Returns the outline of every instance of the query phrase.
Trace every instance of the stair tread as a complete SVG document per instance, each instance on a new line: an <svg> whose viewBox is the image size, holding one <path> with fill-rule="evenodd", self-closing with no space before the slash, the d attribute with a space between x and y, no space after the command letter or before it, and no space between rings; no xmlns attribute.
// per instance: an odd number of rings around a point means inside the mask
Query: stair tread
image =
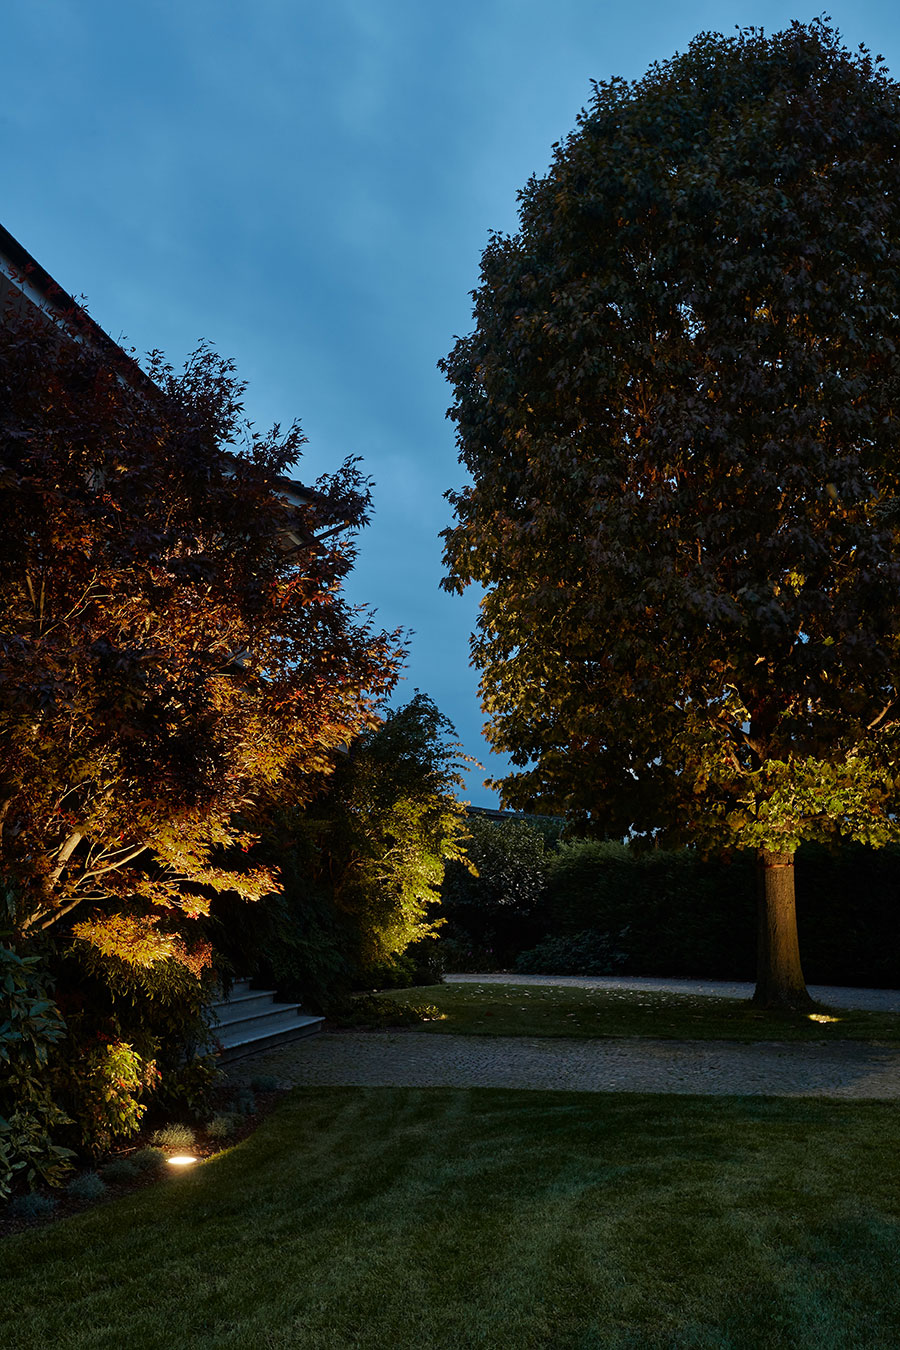
<svg viewBox="0 0 900 1350"><path fill-rule="evenodd" d="M256 1043L285 1038L297 1033L308 1034L310 1028L318 1028L324 1020L322 1016L306 1015L293 1019L290 1023L277 1027L257 1029L255 1034L244 1035L238 1039L233 1040L221 1035L218 1038L223 1051L230 1051L245 1047L253 1047Z"/></svg>
<svg viewBox="0 0 900 1350"><path fill-rule="evenodd" d="M308 1014L294 1014L290 1012L286 1015L281 1014L265 1019L260 1019L253 1022L241 1022L224 1024L213 1030L220 1043L236 1043L308 1025L320 1019Z"/></svg>

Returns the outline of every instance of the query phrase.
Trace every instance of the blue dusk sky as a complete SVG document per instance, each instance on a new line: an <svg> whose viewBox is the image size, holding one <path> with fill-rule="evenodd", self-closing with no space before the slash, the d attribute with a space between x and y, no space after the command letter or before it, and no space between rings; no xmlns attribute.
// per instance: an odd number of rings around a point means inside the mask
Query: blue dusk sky
<svg viewBox="0 0 900 1350"><path fill-rule="evenodd" d="M308 482L356 454L375 483L373 524L363 533L349 597L374 606L380 626L412 628L409 665L395 701L424 689L453 721L465 748L497 776L505 762L488 751L468 647L479 598L442 593L440 531L451 521L443 493L464 481L446 411L451 393L435 364L471 326L471 295L489 230L515 230L517 189L548 167L552 144L571 130L595 79L638 77L703 31L755 25L772 32L817 13L779 3L564 0L457 0L452 6L397 0L4 0L1 109L4 164L1 221L66 290L86 296L92 315L112 336L143 351L160 347L177 366L202 337L233 358L248 385L247 414L260 426L299 418L310 441L295 474ZM900 12L894 0L842 0L826 7L848 46L868 45L900 76ZM467 791L475 804L497 804L474 770Z"/></svg>

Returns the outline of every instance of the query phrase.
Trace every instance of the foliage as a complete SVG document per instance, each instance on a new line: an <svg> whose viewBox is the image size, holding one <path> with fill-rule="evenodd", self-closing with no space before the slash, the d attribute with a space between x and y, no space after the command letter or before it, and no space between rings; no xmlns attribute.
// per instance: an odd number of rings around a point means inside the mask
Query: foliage
<svg viewBox="0 0 900 1350"><path fill-rule="evenodd" d="M545 914L549 936L571 936L589 928L614 933L627 927L625 971L640 975L666 975L750 979L753 972L753 946L756 882L752 858L745 855L731 860L705 859L695 850L654 850L644 853L618 843L576 839L562 845L552 860L548 878Z"/></svg>
<svg viewBox="0 0 900 1350"><path fill-rule="evenodd" d="M294 789L327 771L332 752L370 724L374 703L393 683L399 657L396 635L377 634L339 589L355 555L346 532L366 522L370 490L352 460L289 507L283 475L304 443L298 425L262 435L241 419L243 391L231 364L202 345L178 375L154 352L142 372L129 357L97 342L76 313L66 335L43 315L8 311L0 328L0 503L4 524L0 547L0 733L4 749L0 794L0 863L21 898L15 917L17 932L54 931L141 969L171 959L198 973L211 957L193 921L208 911L210 894L231 890L253 900L278 885L269 869L224 866L223 850L243 850L252 840L240 813L290 766Z"/></svg>
<svg viewBox="0 0 900 1350"><path fill-rule="evenodd" d="M77 1175L69 1181L66 1187L67 1194L74 1199L88 1203L96 1202L106 1197L108 1193L106 1183L94 1172L84 1172Z"/></svg>
<svg viewBox="0 0 900 1350"><path fill-rule="evenodd" d="M401 954L411 943L436 933L438 924L429 913L437 901L446 861L461 857L466 831L464 809L454 795L463 782L454 728L427 695L417 692L407 705L387 711L381 724L357 738L344 762L337 766L326 798L311 807L309 824L319 849L319 876L327 870L337 910L351 917L355 930L360 967Z"/></svg>
<svg viewBox="0 0 900 1350"><path fill-rule="evenodd" d="M154 1147L145 1147L131 1154L129 1160L139 1171L150 1173L161 1170L166 1162L166 1156L161 1149Z"/></svg>
<svg viewBox="0 0 900 1350"><path fill-rule="evenodd" d="M333 1011L331 1019L336 1026L345 1028L360 1026L376 1029L409 1026L440 1019L441 1013L435 1005L417 1000L413 1002L404 1001L400 1003L389 997L379 997L372 994L356 994L342 1010Z"/></svg>
<svg viewBox="0 0 900 1350"><path fill-rule="evenodd" d="M117 1158L105 1164L100 1170L99 1174L104 1182L112 1184L128 1184L136 1180L140 1173L139 1169L127 1158Z"/></svg>
<svg viewBox="0 0 900 1350"><path fill-rule="evenodd" d="M207 970L198 977L181 962L169 957L143 969L117 956L104 957L93 948L79 946L54 962L58 977L58 997L66 1012L70 1034L58 1050L58 1073L63 1080L69 1112L78 1120L87 1120L106 1109L99 1100L97 1077L84 1070L99 1043L118 1042L130 1045L143 1063L155 1065L155 1071L133 1091L133 1106L141 1114L150 1107L167 1113L184 1111L199 1116L207 1111L221 1077L214 1053L206 1006L216 986L215 977ZM127 1138L132 1126L126 1111L123 1134L110 1136Z"/></svg>
<svg viewBox="0 0 900 1350"><path fill-rule="evenodd" d="M142 1098L157 1085L158 1075L155 1063L142 1058L131 1044L122 1040L99 1040L80 1048L80 1053L68 1060L65 1066L71 1110L78 1127L80 1144L95 1153L103 1152L115 1141L137 1133L148 1104Z"/></svg>
<svg viewBox="0 0 900 1350"><path fill-rule="evenodd" d="M627 927L614 936L591 928L569 936L549 937L530 950L519 954L515 963L515 970L520 973L547 973L561 975L611 975L622 968L628 959L623 947L627 942Z"/></svg>
<svg viewBox="0 0 900 1350"><path fill-rule="evenodd" d="M484 256L474 331L443 364L454 386L460 450L475 483L452 497L459 523L446 533L450 588L476 581L488 588L475 646L493 741L520 769L502 782L506 799L523 805L536 799L623 835L628 829L792 852L801 839L849 837L882 844L900 831L892 806L897 772L897 674L900 609L895 406L900 364L900 317L895 303L900 223L890 205L900 184L898 88L864 50L850 54L827 24L817 21L768 37L753 29L727 40L709 33L638 81L601 84L543 180L531 180L521 195L521 229L515 238L494 237Z"/></svg>
<svg viewBox="0 0 900 1350"><path fill-rule="evenodd" d="M533 942L540 932L541 911L549 857L545 832L530 821L506 820L497 822L476 816L468 819L470 837L466 843L466 866L461 860L448 865L442 890L442 911L448 921L447 935L458 942L463 939L482 949L489 949L499 962Z"/></svg>
<svg viewBox="0 0 900 1350"><path fill-rule="evenodd" d="M11 1216L37 1221L50 1218L56 1210L56 1201L54 1197L38 1192L32 1192L17 1195L9 1202L8 1211Z"/></svg>
<svg viewBox="0 0 900 1350"><path fill-rule="evenodd" d="M225 898L214 905L215 939L235 966L250 973L269 972L280 990L326 1010L345 997L354 982L372 987L401 970L398 959L408 947L430 941L442 921L433 917L446 863L462 856L466 830L464 808L457 800L461 760L452 726L427 695L418 692L405 706L385 712L380 723L356 739L311 803L296 802L289 784L266 820L261 853L268 865L280 868L284 895L246 914L241 928L232 924L234 905Z"/></svg>
<svg viewBox="0 0 900 1350"><path fill-rule="evenodd" d="M272 1075L264 1074L260 1075L254 1075L250 1080L250 1089L255 1092L267 1093L279 1090L282 1085L281 1080Z"/></svg>
<svg viewBox="0 0 900 1350"><path fill-rule="evenodd" d="M152 1143L157 1149L186 1150L192 1149L196 1144L194 1132L189 1126L178 1123L172 1123L154 1131L151 1137Z"/></svg>
<svg viewBox="0 0 900 1350"><path fill-rule="evenodd" d="M273 984L284 998L300 1000L313 1010L323 1010L335 995L350 988L352 971L348 956L352 931L345 915L338 913L328 890L327 873L320 872L317 852L305 828L302 810L285 806L270 814L259 851L272 866L278 866L282 890L261 900L258 905L248 906L233 897L222 896L213 901L209 935L226 968Z"/></svg>
<svg viewBox="0 0 900 1350"><path fill-rule="evenodd" d="M238 1117L232 1113L218 1113L205 1125L205 1132L209 1138L214 1140L227 1139L234 1134L238 1124Z"/></svg>
<svg viewBox="0 0 900 1350"><path fill-rule="evenodd" d="M54 1096L48 1070L50 1054L65 1033L65 1025L51 996L50 982L36 955L22 956L10 948L0 944L0 1201L9 1194L11 1181L20 1172L32 1189L39 1180L58 1186L70 1167L71 1151L57 1143L62 1128L71 1123Z"/></svg>

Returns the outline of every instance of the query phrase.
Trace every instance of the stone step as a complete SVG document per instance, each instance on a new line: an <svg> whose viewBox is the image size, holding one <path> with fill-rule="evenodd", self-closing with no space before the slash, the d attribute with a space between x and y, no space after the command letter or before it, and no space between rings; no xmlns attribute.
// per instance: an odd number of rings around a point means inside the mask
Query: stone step
<svg viewBox="0 0 900 1350"><path fill-rule="evenodd" d="M223 1045L219 1058L220 1062L230 1062L239 1057L291 1042L304 1037L316 1034L320 1031L324 1018L307 1014L301 1014L294 1016L277 1030L272 1025L268 1030L260 1029L248 1038Z"/></svg>
<svg viewBox="0 0 900 1350"><path fill-rule="evenodd" d="M281 1004L270 1004L266 1010L243 1018L239 1018L213 1029L213 1033L222 1044L230 1046L268 1032L280 1031L296 1024L301 1013L299 1005Z"/></svg>
<svg viewBox="0 0 900 1350"><path fill-rule="evenodd" d="M289 1002L276 1002L276 990L252 989L249 978L235 981L229 996L210 1006L212 1031L220 1046L220 1059L227 1060L318 1032L324 1018L304 1013L300 1004Z"/></svg>
<svg viewBox="0 0 900 1350"><path fill-rule="evenodd" d="M275 999L275 990L248 990L235 995L234 991L229 998L210 1005L210 1010L219 1026L223 1026L248 1017L271 1010ZM283 1006L301 1006L293 1004Z"/></svg>

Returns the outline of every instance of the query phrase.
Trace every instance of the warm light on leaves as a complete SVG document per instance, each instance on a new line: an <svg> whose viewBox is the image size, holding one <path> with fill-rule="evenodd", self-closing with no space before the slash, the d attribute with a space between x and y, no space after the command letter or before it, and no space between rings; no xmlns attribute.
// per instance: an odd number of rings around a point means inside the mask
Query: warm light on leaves
<svg viewBox="0 0 900 1350"><path fill-rule="evenodd" d="M5 394L0 441L0 743L0 868L17 895L16 933L69 932L105 957L118 957L137 969L173 959L197 974L209 965L209 947L190 935L216 893L234 892L251 902L279 887L273 870L242 865L256 837L247 819L289 770L296 795L314 791L333 765L335 751L370 725L379 699L392 687L402 657L397 634L378 633L366 612L347 605L340 586L356 555L347 533L366 523L370 486L352 459L286 506L285 480L304 444L298 425L263 435L242 420L242 387L231 364L202 345L178 375L157 352L148 359L148 380L124 354L90 340L71 344L35 316L10 310L0 328L0 380Z"/></svg>

